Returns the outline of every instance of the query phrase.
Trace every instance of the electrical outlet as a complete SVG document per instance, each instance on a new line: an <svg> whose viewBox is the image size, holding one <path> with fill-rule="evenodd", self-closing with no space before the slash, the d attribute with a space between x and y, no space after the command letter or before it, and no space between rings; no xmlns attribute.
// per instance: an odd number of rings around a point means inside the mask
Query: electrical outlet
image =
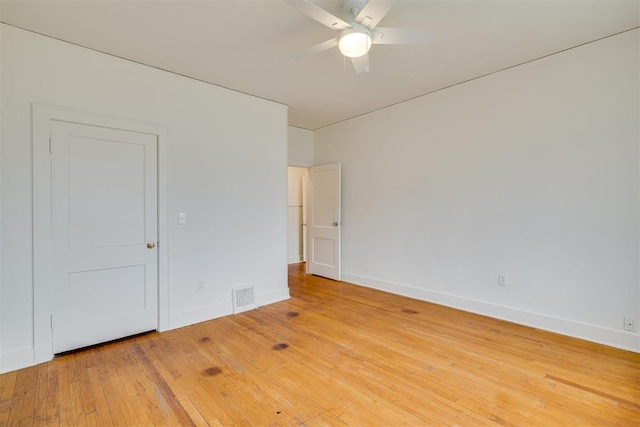
<svg viewBox="0 0 640 427"><path fill-rule="evenodd" d="M632 332L636 332L636 319L631 317L624 317L624 330Z"/></svg>
<svg viewBox="0 0 640 427"><path fill-rule="evenodd" d="M201 291L204 287L204 281L202 280L198 280L198 290Z"/></svg>
<svg viewBox="0 0 640 427"><path fill-rule="evenodd" d="M507 281L507 276L502 274L499 274L498 277L498 285L503 286L507 286L508 280Z"/></svg>

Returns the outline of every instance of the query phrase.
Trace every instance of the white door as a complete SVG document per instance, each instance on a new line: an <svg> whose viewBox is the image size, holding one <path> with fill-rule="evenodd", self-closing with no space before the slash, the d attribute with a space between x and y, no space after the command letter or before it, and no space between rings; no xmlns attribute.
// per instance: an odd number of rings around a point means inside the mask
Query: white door
<svg viewBox="0 0 640 427"><path fill-rule="evenodd" d="M52 121L52 204L53 308L52 325L54 354L147 331L157 329L157 137L153 135L94 126Z"/></svg>
<svg viewBox="0 0 640 427"><path fill-rule="evenodd" d="M310 168L309 209L308 219L309 239L309 247L307 267L309 273L341 281L340 254L340 220L341 180L341 169L340 164L330 164Z"/></svg>
<svg viewBox="0 0 640 427"><path fill-rule="evenodd" d="M308 170L307 173L302 176L302 232L302 261L306 263L307 261L307 251L308 243L307 245L308 236L307 217L308 195Z"/></svg>

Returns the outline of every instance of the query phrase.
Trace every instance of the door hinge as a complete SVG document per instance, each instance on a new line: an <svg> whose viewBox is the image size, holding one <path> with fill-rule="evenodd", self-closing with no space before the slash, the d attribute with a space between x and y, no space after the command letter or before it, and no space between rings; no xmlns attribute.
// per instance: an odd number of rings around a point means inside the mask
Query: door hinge
<svg viewBox="0 0 640 427"><path fill-rule="evenodd" d="M49 151L51 155L52 152L52 139L50 136L49 141Z"/></svg>

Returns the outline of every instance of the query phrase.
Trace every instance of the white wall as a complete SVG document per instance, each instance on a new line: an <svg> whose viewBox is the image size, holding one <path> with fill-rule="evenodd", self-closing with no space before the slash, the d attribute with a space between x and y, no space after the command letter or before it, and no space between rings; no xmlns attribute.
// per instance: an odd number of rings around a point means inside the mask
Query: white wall
<svg viewBox="0 0 640 427"><path fill-rule="evenodd" d="M288 263L298 263L303 261L303 229L302 225L303 215L303 208L302 187L303 177L308 176L308 169L299 167L288 167L288 230L287 234L288 238Z"/></svg>
<svg viewBox="0 0 640 427"><path fill-rule="evenodd" d="M623 316L639 317L639 113L639 30L635 30L441 91L314 132L315 164L342 162L343 174L342 248L344 280L515 321L640 352L640 335L623 331ZM508 275L507 287L497 286L498 273Z"/></svg>
<svg viewBox="0 0 640 427"><path fill-rule="evenodd" d="M258 305L288 298L286 241L287 155L287 107L281 105L109 56L11 27L1 25L1 114L2 124L1 207L2 287L1 326L3 368L9 370L32 363L33 343L32 213L31 128L31 102L37 102L163 125L169 131L169 248L170 326L175 327L232 313L231 288L249 283L255 285ZM188 224L179 226L177 222L177 212L187 212ZM198 280L204 280L204 290L198 291Z"/></svg>
<svg viewBox="0 0 640 427"><path fill-rule="evenodd" d="M2 168L3 158L2 151L3 153L2 134L2 104L0 101L0 225L2 224ZM2 270L3 272L2 263L3 258L2 253L2 227L0 226L0 309L2 305ZM2 332L3 328L2 315L0 315L0 373L4 372L3 363L3 336ZM0 100L2 99L2 56L0 53ZM2 5L0 2L0 22L2 18ZM2 45L2 32L0 29L0 48Z"/></svg>
<svg viewBox="0 0 640 427"><path fill-rule="evenodd" d="M288 164L291 166L297 166L306 167L314 165L313 150L313 145L314 133L311 131L299 128L288 126Z"/></svg>

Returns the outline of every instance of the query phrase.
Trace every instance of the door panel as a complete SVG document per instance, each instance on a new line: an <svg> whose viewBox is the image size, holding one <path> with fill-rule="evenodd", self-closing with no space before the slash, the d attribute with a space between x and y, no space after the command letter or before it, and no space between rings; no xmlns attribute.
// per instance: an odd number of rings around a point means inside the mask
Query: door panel
<svg viewBox="0 0 640 427"><path fill-rule="evenodd" d="M329 239L317 237L314 237L314 263L329 267L333 267L336 263L336 252L334 249L334 240L330 238Z"/></svg>
<svg viewBox="0 0 640 427"><path fill-rule="evenodd" d="M53 255L53 349L56 353L115 339L157 328L157 250L155 246L157 236L157 136L128 131L54 121L52 125L52 225ZM147 247L148 242L153 243L152 248Z"/></svg>
<svg viewBox="0 0 640 427"><path fill-rule="evenodd" d="M68 148L69 184L69 218L70 248L81 248L109 246L144 242L145 237L144 192L144 169L139 166L144 164L145 147L135 144L98 140L93 140L88 143L86 139L73 136L69 140ZM117 216L112 210L117 207Z"/></svg>
<svg viewBox="0 0 640 427"><path fill-rule="evenodd" d="M145 310L145 289L144 285L145 273L145 265L115 268L69 273L69 321L73 323L89 321L93 319ZM125 299L119 297L122 295L128 295Z"/></svg>
<svg viewBox="0 0 640 427"><path fill-rule="evenodd" d="M326 170L319 170L312 172L313 182L313 189L315 200L312 213L313 226L318 227L332 227L336 219L336 210L334 202L336 199L336 176L334 168Z"/></svg>
<svg viewBox="0 0 640 427"><path fill-rule="evenodd" d="M341 281L340 252L340 227L341 169L340 164L331 164L310 168L309 214L309 251L308 272L317 275Z"/></svg>

